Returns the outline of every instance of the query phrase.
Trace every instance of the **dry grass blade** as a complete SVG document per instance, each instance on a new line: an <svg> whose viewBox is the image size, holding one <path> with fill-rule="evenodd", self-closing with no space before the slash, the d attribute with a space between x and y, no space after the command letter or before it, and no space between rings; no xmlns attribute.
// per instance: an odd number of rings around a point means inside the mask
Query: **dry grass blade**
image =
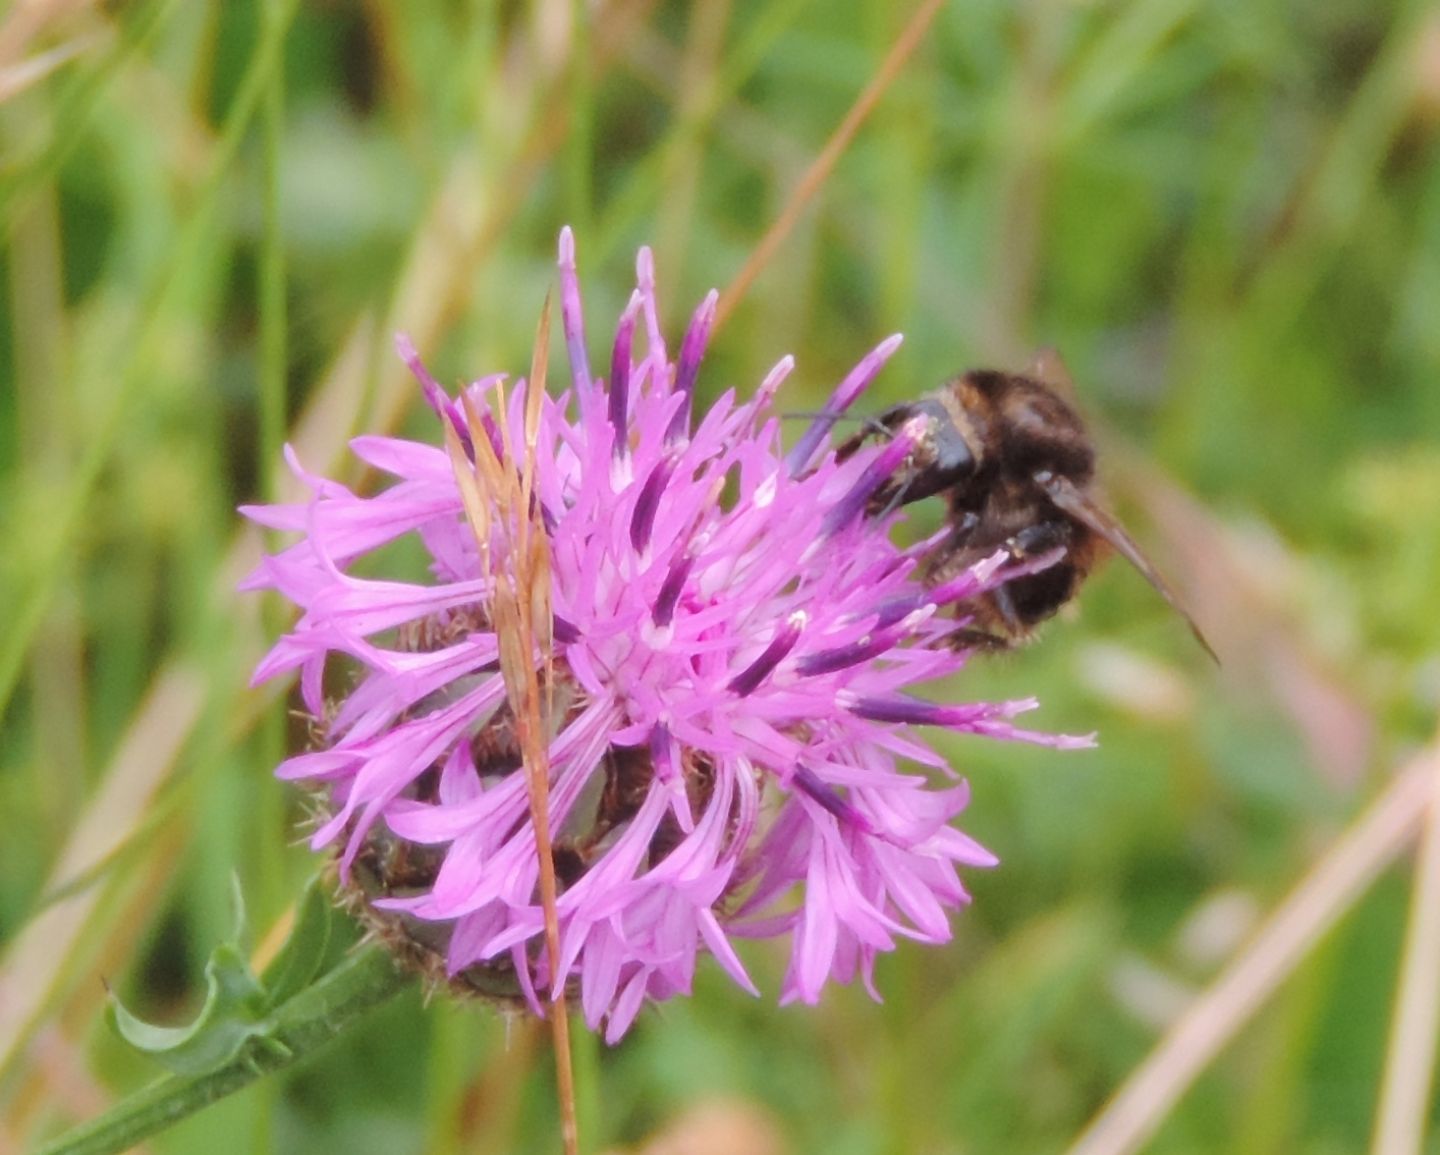
<svg viewBox="0 0 1440 1155"><path fill-rule="evenodd" d="M548 347L550 327L551 296L547 293L538 325L526 395L523 436L524 440L524 451L516 483L516 500L515 515L518 550L523 557L529 558L530 534L536 520L531 504L534 487L540 404L546 385L548 366ZM511 449L507 440L507 453Z"/></svg>
<svg viewBox="0 0 1440 1155"><path fill-rule="evenodd" d="M924 0L900 34L876 72L799 182L781 213L719 298L714 323L716 329L722 325L796 224L805 209L829 175L865 120L917 48L934 18L942 6L943 0Z"/></svg>
<svg viewBox="0 0 1440 1155"><path fill-rule="evenodd" d="M94 0L25 0L10 7L0 28L0 65L9 66L19 59L33 42L56 25L81 10L93 6Z"/></svg>
<svg viewBox="0 0 1440 1155"><path fill-rule="evenodd" d="M155 766L169 767L178 755L186 733L173 722L198 716L203 701L201 673L186 665L176 664L159 677L125 738L100 789L77 826L52 877L51 891L58 891L114 854L141 824L158 784ZM99 887L72 894L46 907L11 944L0 973L0 1071L5 1070L46 1009L46 1000L35 993L50 991L58 973L56 959L70 956L71 946L91 922Z"/></svg>
<svg viewBox="0 0 1440 1155"><path fill-rule="evenodd" d="M469 524L477 543L481 573L487 577L492 574L491 555L491 521L490 506L485 496L486 488L495 493L500 483L500 467L482 420L468 393L461 391L461 402L475 456L473 469L455 431L447 421L445 429L446 445Z"/></svg>
<svg viewBox="0 0 1440 1155"><path fill-rule="evenodd" d="M1428 752L1405 765L1387 790L1310 872L1224 973L1196 1000L1069 1149L1069 1155L1116 1155L1137 1150L1157 1129L1194 1080L1319 941L1352 906L1381 870L1394 861L1418 830L1433 790L1434 754Z"/></svg>
<svg viewBox="0 0 1440 1155"><path fill-rule="evenodd" d="M550 832L548 742L550 730L550 700L542 701L539 667L545 668L547 691L553 666L550 579L547 545L534 494L540 419L547 373L551 302L547 298L537 330L524 412L523 461L515 455L504 388L497 383L490 411L498 428L502 451L497 457L489 427L467 391L460 394L475 458L472 464L455 430L446 424L446 444L466 515L479 551L482 575L491 585L488 613L498 641L500 667L526 770L532 826L535 836L547 955L553 969L559 957L558 894ZM550 1020L555 1054L563 1136L566 1153L579 1150L566 1001L563 988L555 989ZM492 541L498 535L506 561L496 566Z"/></svg>
<svg viewBox="0 0 1440 1155"><path fill-rule="evenodd" d="M553 668L553 628L548 552L537 502L532 501L541 409L546 382L550 325L550 298L547 294L536 336L525 413L523 469L512 491L516 502L512 516L517 529L516 598L525 661L518 673L523 679L526 711L515 710L519 737L529 779L532 824L535 831L547 951L552 974L559 963L558 895L550 833L548 739L550 724L548 696L542 713L535 654L538 647L547 676L547 693L551 685L548 675ZM579 1152L574 1080L568 1030L568 1010L563 984L555 986L550 1020L555 1054L563 1140L567 1155Z"/></svg>
<svg viewBox="0 0 1440 1155"><path fill-rule="evenodd" d="M27 89L39 83L61 67L102 43L102 38L95 33L76 38L15 64L0 66L0 104L8 101Z"/></svg>
<svg viewBox="0 0 1440 1155"><path fill-rule="evenodd" d="M1430 1103L1440 1012L1440 736L1429 751L1430 793L1427 822L1415 876L1408 935L1403 960L1372 1151L1377 1155L1418 1155L1422 1150Z"/></svg>

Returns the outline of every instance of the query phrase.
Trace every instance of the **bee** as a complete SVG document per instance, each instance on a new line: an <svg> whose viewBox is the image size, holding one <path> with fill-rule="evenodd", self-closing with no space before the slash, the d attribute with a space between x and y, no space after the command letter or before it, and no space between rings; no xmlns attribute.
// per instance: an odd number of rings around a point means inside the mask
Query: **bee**
<svg viewBox="0 0 1440 1155"><path fill-rule="evenodd" d="M948 534L930 551L921 573L928 584L940 585L1002 549L1017 563L1058 555L1052 565L1013 578L956 608L971 621L954 633L954 644L1003 650L1029 638L1037 626L1071 600L1097 564L1112 550L1125 558L1187 623L1202 647L1217 663L1219 659L1167 581L1101 501L1096 480L1096 450L1080 416L1066 396L1068 377L1053 354L1045 353L1024 374L985 369L967 371L917 400L889 408L838 448L838 457L847 458L873 437L890 435L917 417L925 427L904 465L869 498L871 515L941 494L948 504Z"/></svg>

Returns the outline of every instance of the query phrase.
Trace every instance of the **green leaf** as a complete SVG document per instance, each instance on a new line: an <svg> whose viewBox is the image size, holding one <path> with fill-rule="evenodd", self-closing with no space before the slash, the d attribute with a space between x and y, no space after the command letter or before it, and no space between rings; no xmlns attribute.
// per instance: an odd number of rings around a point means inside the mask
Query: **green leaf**
<svg viewBox="0 0 1440 1155"><path fill-rule="evenodd" d="M111 999L117 1031L134 1047L150 1054L177 1075L205 1075L236 1060L254 1063L262 1052L272 1058L287 1058L289 1049L278 1037L270 1014L312 983L325 959L331 931L331 906L316 878L299 900L295 928L265 973L264 981L256 977L240 944L249 938L243 898L237 881L234 890L236 917L233 940L216 946L206 966L207 997L201 1011L189 1025L173 1027L151 1024L134 1015L112 994Z"/></svg>
<svg viewBox="0 0 1440 1155"><path fill-rule="evenodd" d="M334 909L317 875L310 882L298 902L294 927L285 943L264 972L263 982L269 1006L273 1008L282 1005L312 982L324 961L330 941Z"/></svg>
<svg viewBox="0 0 1440 1155"><path fill-rule="evenodd" d="M265 993L239 949L229 942L216 946L206 967L207 995L204 1005L191 1025L169 1028L148 1023L134 1015L112 994L111 999L117 1030L133 1046L150 1054L176 1074L198 1075L214 1070L236 1058L251 1040L262 1038L273 1030L265 1017L269 1007Z"/></svg>

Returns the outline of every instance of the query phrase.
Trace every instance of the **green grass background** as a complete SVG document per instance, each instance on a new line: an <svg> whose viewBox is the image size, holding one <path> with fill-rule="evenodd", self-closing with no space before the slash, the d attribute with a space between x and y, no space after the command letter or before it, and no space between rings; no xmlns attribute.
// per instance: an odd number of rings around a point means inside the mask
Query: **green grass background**
<svg viewBox="0 0 1440 1155"><path fill-rule="evenodd" d="M967 670L956 697L1037 694L1039 726L1100 734L1094 753L956 741L949 751L975 791L964 825L1001 856L943 950L904 946L878 966L885 1005L837 988L819 1009L775 1008L781 957L749 952L768 997L753 1002L706 966L695 997L646 1014L620 1048L579 1040L585 1150L631 1149L717 1100L789 1151L1030 1153L1062 1150L1148 1052L1188 993L1201 988L1433 728L1440 685L1440 19L1433 5L1361 0L953 0L714 343L700 387L749 389L784 352L799 360L782 405L811 410L860 354L892 330L908 337L871 396L875 406L918 393L967 364L1022 365L1036 345L1058 346L1106 440L1114 501L1185 592L1225 659L1217 671L1138 576L1114 565L1029 649ZM878 0L677 3L71 2L0 12L0 575L0 993L34 1010L0 1056L0 1139L22 1144L87 1115L159 1072L116 1040L103 1015L102 976L151 1017L178 1022L196 1007L207 950L229 933L231 872L238 872L261 931L289 905L312 865L295 840L296 799L268 773L288 741L283 700L246 689L247 673L284 613L232 593L238 503L276 491L281 440L296 437L311 468L368 484L338 447L356 430L435 431L393 360L390 333L408 328L445 382L524 367L561 223L576 227L594 362L630 289L636 246L654 245L668 330L677 335L703 292L733 278L913 11ZM543 1037L482 1010L404 997L299 1070L245 1092L150 1142L152 1152L494 1152L558 1150L551 1069ZM1372 1125L1407 910L1408 870L1388 872L1172 1111L1149 1150L1344 1153L1365 1147ZM39 972L17 965L18 947L66 893L92 900Z"/></svg>

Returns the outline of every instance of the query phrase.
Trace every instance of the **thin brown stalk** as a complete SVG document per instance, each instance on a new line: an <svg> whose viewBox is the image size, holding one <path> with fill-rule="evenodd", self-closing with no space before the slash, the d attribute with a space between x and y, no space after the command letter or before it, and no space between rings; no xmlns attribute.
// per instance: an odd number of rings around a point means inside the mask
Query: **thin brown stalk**
<svg viewBox="0 0 1440 1155"><path fill-rule="evenodd" d="M1410 918L1372 1148L1373 1155L1417 1155L1422 1149L1429 1112L1440 1014L1440 737L1429 751L1430 794L1426 824L1412 892Z"/></svg>
<svg viewBox="0 0 1440 1155"><path fill-rule="evenodd" d="M550 324L550 299L547 295L536 337L525 410L525 448L523 466L518 477L512 476L513 521L518 530L515 565L516 609L520 627L518 641L523 649L523 662L515 672L523 691L524 714L514 700L515 690L506 686L514 704L520 741L529 777L531 816L535 833L546 943L553 989L550 1022L554 1047L564 1149L568 1155L579 1153L574 1080L568 1025L568 1011L564 985L554 982L559 962L558 893L550 831L548 741L551 720L547 708L542 711L538 673L534 656L538 647L547 674L553 669L552 610L548 554L537 502L532 504L541 406L546 383Z"/></svg>
<svg viewBox="0 0 1440 1155"><path fill-rule="evenodd" d="M1347 913L1380 872L1394 861L1418 831L1434 788L1433 753L1428 752L1406 764L1385 791L1308 874L1223 974L1194 1002L1069 1149L1069 1155L1116 1155L1137 1150L1158 1128L1195 1079L1343 915Z"/></svg>
<svg viewBox="0 0 1440 1155"><path fill-rule="evenodd" d="M865 120L915 51L942 5L943 0L923 0L892 46L877 71L798 183L781 213L719 298L714 325L718 328L727 318L794 227L851 142Z"/></svg>
<svg viewBox="0 0 1440 1155"><path fill-rule="evenodd" d="M553 664L550 577L546 539L533 496L541 407L547 377L550 305L547 297L537 332L527 390L523 453L517 456L505 416L507 409L503 386L497 385L489 411L497 416L502 444L497 456L481 415L468 393L460 395L475 452L472 463L454 430L446 425L446 442L465 513L480 554L482 573L492 585L488 609L499 644L500 666L526 769L532 825L535 837L547 953L553 977L560 955L557 887L550 830L548 742L550 719L548 692ZM555 1055L563 1140L567 1155L578 1152L573 1069L568 1029L568 1014L563 984L553 990L550 1024ZM491 543L496 534L508 544L505 562L496 566ZM542 703L537 654L546 673L547 699Z"/></svg>

